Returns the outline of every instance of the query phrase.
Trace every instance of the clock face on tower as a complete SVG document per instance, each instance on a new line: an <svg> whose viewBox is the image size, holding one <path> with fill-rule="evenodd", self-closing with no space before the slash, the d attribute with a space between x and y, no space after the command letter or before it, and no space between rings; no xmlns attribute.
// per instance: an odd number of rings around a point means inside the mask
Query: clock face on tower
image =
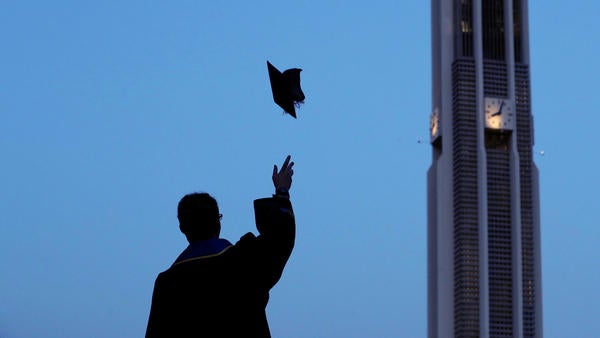
<svg viewBox="0 0 600 338"><path fill-rule="evenodd" d="M514 106L511 100L503 98L486 97L484 100L485 118L485 127L490 129L513 130L515 125L515 121L516 117L514 111Z"/></svg>
<svg viewBox="0 0 600 338"><path fill-rule="evenodd" d="M431 142L435 141L439 135L439 127L440 129L439 122L440 118L439 117L439 112L437 108L435 108L431 114L430 119L430 138Z"/></svg>

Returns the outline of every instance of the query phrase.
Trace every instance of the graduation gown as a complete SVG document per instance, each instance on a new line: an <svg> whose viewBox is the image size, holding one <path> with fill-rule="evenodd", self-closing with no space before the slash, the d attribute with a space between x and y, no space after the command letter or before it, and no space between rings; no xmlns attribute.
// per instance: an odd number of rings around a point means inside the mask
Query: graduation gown
<svg viewBox="0 0 600 338"><path fill-rule="evenodd" d="M278 282L293 248L295 239L295 223L291 202L287 198L274 197L256 200L254 205L257 211L257 200L263 211L256 215L259 236L247 233L234 245L223 239L214 239L192 243L178 258L169 269L159 274L155 282L146 334L146 338L165 337L175 338L180 337L271 337L265 311L269 296L269 290Z"/></svg>

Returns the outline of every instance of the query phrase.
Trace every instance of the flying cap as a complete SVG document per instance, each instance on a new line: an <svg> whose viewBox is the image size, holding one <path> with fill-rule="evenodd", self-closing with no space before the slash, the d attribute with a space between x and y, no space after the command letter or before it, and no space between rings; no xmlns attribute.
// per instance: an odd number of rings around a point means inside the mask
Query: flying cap
<svg viewBox="0 0 600 338"><path fill-rule="evenodd" d="M282 73L268 61L267 62L268 70L274 102L278 105L287 113L296 118L295 106L298 106L303 103L305 97L300 86L300 73L303 69L295 68L287 69Z"/></svg>

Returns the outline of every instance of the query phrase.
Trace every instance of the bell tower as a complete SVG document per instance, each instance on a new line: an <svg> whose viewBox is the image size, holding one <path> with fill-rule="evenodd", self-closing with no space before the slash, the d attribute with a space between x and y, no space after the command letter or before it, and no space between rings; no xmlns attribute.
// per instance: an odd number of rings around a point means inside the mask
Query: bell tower
<svg viewBox="0 0 600 338"><path fill-rule="evenodd" d="M427 175L428 198L428 338L455 337L543 337L542 320L541 263L538 172L532 157L534 131L530 92L528 0L431 0L432 28L432 112L430 116L430 139L432 150L432 163Z"/></svg>

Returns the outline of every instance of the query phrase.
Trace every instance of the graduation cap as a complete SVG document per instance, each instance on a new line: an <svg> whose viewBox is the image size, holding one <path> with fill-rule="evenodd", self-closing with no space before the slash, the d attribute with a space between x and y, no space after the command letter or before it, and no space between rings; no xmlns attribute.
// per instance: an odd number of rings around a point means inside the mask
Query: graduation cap
<svg viewBox="0 0 600 338"><path fill-rule="evenodd" d="M305 97L300 86L300 73L303 69L295 68L287 69L282 73L268 61L267 62L270 81L274 101L278 105L287 113L296 119L295 107L303 103Z"/></svg>

